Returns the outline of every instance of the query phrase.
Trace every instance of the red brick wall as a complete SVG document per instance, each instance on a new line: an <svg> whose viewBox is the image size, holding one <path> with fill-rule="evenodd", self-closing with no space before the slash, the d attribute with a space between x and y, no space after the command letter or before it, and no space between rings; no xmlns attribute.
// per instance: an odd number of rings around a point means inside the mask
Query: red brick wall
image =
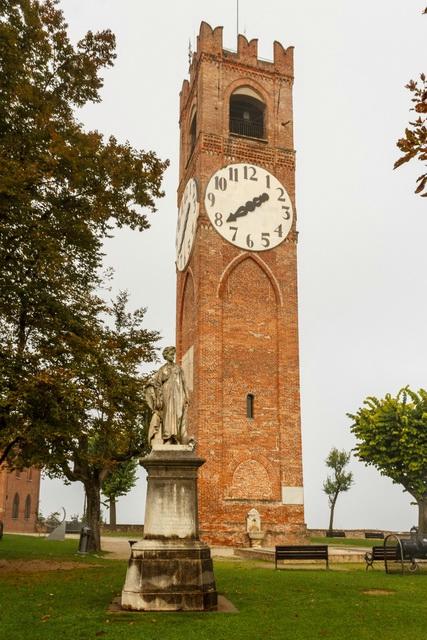
<svg viewBox="0 0 427 640"><path fill-rule="evenodd" d="M194 361L193 391L190 408L190 429L198 439L198 453L207 460L199 474L199 511L202 535L207 541L223 544L247 544L246 513L255 507L261 515L261 527L266 534L264 545L303 535L305 531L303 505L282 504L282 486L302 487L299 385L296 234L295 223L286 240L272 250L259 253L246 252L228 243L212 228L204 208L205 187L214 171L231 162L248 162L265 167L283 183L293 202L295 215L295 159L292 124L292 89L293 77L292 50L285 50L276 42L274 63L257 60L255 40L249 43L240 35L238 55L223 51L220 27L213 30L203 22L190 71L190 83L184 82L181 94L181 154L178 202L188 179L195 176L199 189L200 209L195 242L187 271L177 273L177 347L179 360L193 345ZM230 94L240 85L249 86L263 98L266 106L266 142L230 135L228 130ZM197 142L191 156L188 142L190 116L197 109ZM246 399L248 392L254 395L254 419L246 417Z"/></svg>
<svg viewBox="0 0 427 640"><path fill-rule="evenodd" d="M36 524L39 501L40 479L40 470L32 468L17 472L8 472L4 469L0 470L0 518L3 522L5 532L34 532L36 529ZM15 518L13 512L13 506L15 495L19 495L19 502L18 517ZM30 500L29 518L26 517L25 508L26 502L28 495Z"/></svg>

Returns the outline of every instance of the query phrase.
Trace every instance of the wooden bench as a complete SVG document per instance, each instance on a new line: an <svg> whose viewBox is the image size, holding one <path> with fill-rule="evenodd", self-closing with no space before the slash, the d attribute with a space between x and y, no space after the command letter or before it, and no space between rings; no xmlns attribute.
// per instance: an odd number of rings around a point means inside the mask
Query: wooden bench
<svg viewBox="0 0 427 640"><path fill-rule="evenodd" d="M344 531L327 530L325 533L325 537L346 537L346 532Z"/></svg>
<svg viewBox="0 0 427 640"><path fill-rule="evenodd" d="M397 548L392 546L385 547L382 545L380 546L373 546L371 551L365 554L366 569L367 571L369 567L374 568L372 564L376 561L395 560L397 557Z"/></svg>
<svg viewBox="0 0 427 640"><path fill-rule="evenodd" d="M328 545L289 545L285 546L275 546L275 568L277 569L278 560L325 560L327 568L329 568L328 549Z"/></svg>
<svg viewBox="0 0 427 640"><path fill-rule="evenodd" d="M364 537L365 535L365 539L384 539L384 534L383 532L367 531L369 532L365 532Z"/></svg>

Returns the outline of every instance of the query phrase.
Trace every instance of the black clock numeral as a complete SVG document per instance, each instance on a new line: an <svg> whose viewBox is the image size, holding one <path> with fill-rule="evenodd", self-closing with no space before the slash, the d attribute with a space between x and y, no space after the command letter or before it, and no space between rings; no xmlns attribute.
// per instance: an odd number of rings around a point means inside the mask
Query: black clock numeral
<svg viewBox="0 0 427 640"><path fill-rule="evenodd" d="M238 227L230 226L229 225L229 230L232 231L234 231L232 238L233 243L236 239L238 230Z"/></svg>
<svg viewBox="0 0 427 640"><path fill-rule="evenodd" d="M279 187L275 188L281 192L281 193L279 197L278 196L278 201L282 202L286 202L285 192L283 188Z"/></svg>
<svg viewBox="0 0 427 640"><path fill-rule="evenodd" d="M222 177L215 176L215 189L218 190L225 191L227 188L227 182L226 178Z"/></svg>
<svg viewBox="0 0 427 640"><path fill-rule="evenodd" d="M245 165L244 168L244 177L246 180L257 181L258 179L256 176L256 168L253 166L249 166Z"/></svg>
<svg viewBox="0 0 427 640"><path fill-rule="evenodd" d="M214 193L210 192L207 195L207 197L209 201L211 206L214 206L215 202L215 197Z"/></svg>
<svg viewBox="0 0 427 640"><path fill-rule="evenodd" d="M229 167L229 180L232 181L238 182L238 168L234 167Z"/></svg>
<svg viewBox="0 0 427 640"><path fill-rule="evenodd" d="M261 242L264 247L267 248L270 246L270 233L266 232L262 232L264 233L261 233Z"/></svg>
<svg viewBox="0 0 427 640"><path fill-rule="evenodd" d="M287 202L284 189L280 187L276 187L278 188L276 189L280 191L280 196L278 197L278 201L281 202ZM289 209L290 211L290 206L288 205L282 205L282 210L283 208L285 210L287 214L285 218L283 219L287 220L290 218L290 214Z"/></svg>
<svg viewBox="0 0 427 640"><path fill-rule="evenodd" d="M283 235L282 224L279 225L279 226L274 229L274 231L280 238L284 236Z"/></svg>
<svg viewBox="0 0 427 640"><path fill-rule="evenodd" d="M270 175L268 174L266 174L266 188L270 189L271 188L270 179Z"/></svg>
<svg viewBox="0 0 427 640"><path fill-rule="evenodd" d="M223 222L223 214L219 212L215 213L215 225L218 226L222 226Z"/></svg>
<svg viewBox="0 0 427 640"><path fill-rule="evenodd" d="M282 210L283 208L285 211L284 215L281 217L285 220L289 220L290 218L290 207L288 206L282 206Z"/></svg>
<svg viewBox="0 0 427 640"><path fill-rule="evenodd" d="M254 244L253 239L252 241L251 236L249 233L246 238L246 244L248 247L249 248L253 248Z"/></svg>

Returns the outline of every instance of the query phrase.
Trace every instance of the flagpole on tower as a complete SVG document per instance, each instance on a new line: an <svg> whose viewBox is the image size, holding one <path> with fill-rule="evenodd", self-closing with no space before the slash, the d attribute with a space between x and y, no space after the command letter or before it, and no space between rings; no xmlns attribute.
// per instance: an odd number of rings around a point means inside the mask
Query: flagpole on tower
<svg viewBox="0 0 427 640"><path fill-rule="evenodd" d="M237 38L239 34L239 0L236 0L236 22Z"/></svg>

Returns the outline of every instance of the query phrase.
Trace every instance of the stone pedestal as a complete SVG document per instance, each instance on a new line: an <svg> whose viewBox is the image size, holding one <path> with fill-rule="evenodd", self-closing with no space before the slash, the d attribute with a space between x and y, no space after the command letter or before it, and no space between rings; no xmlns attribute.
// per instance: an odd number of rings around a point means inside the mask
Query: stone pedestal
<svg viewBox="0 0 427 640"><path fill-rule="evenodd" d="M213 610L217 608L217 595L209 546L201 542L198 535L197 480L198 468L205 462L194 454L191 447L184 445L156 445L148 456L141 461L147 472L147 496L143 540L133 545L121 602L122 608L131 610L172 611L182 610L193 611Z"/></svg>

